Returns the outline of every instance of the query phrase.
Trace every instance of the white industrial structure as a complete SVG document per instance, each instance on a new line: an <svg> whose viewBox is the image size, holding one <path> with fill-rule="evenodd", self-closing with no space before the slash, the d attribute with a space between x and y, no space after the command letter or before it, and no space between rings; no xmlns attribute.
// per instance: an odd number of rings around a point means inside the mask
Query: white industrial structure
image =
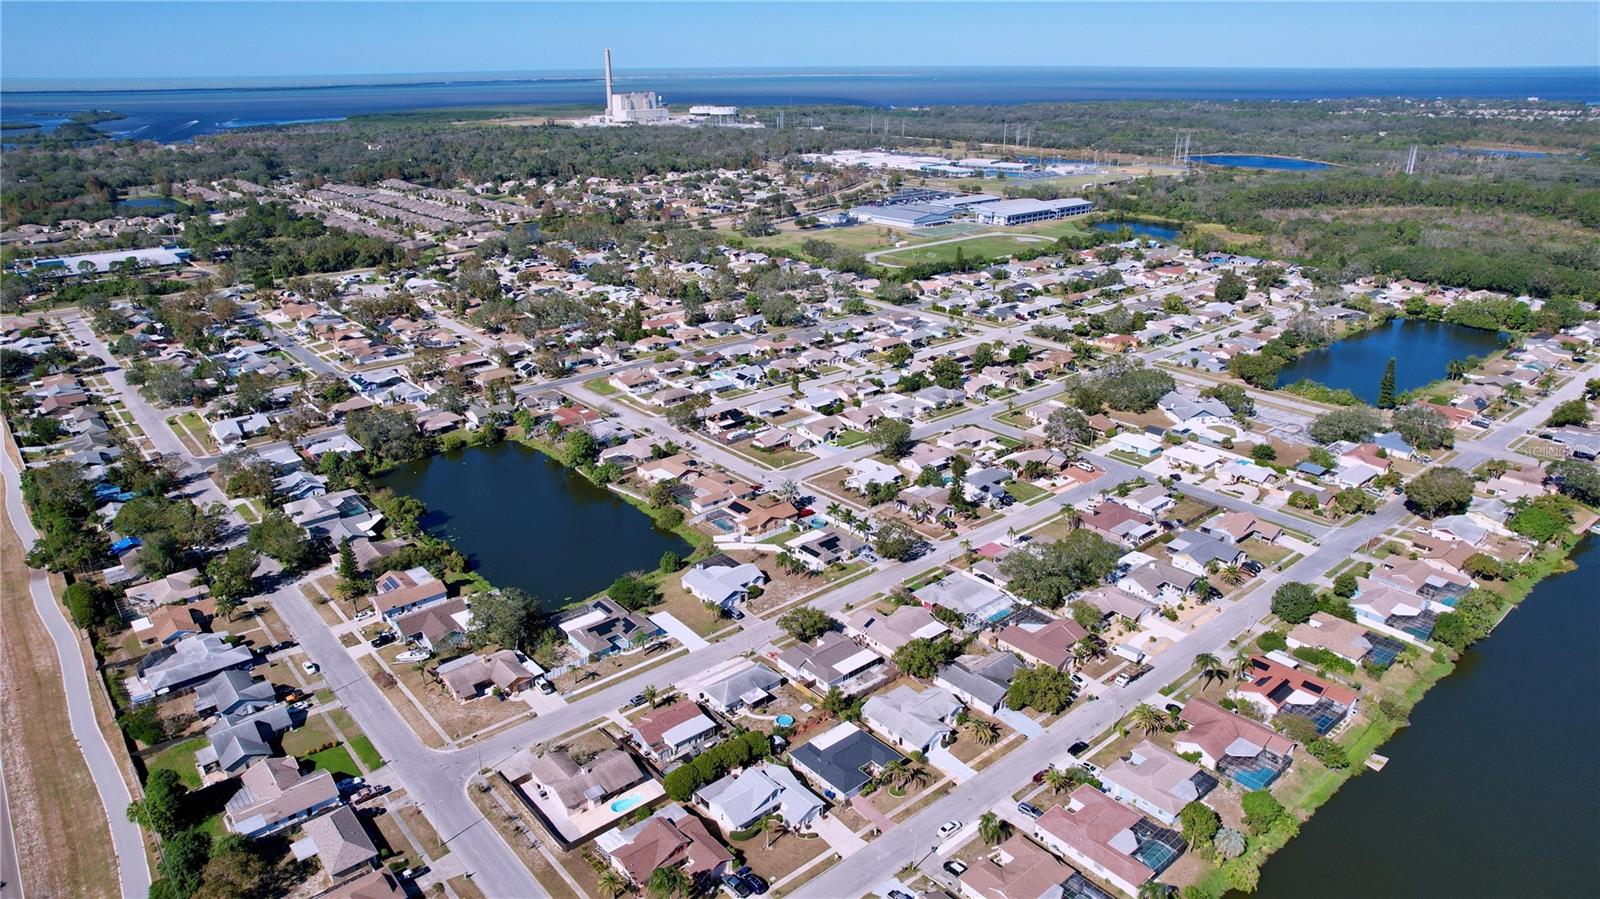
<svg viewBox="0 0 1600 899"><path fill-rule="evenodd" d="M670 112L654 92L646 91L616 93L613 88L611 52L608 47L604 52L606 103L605 119L611 124L654 123L666 122Z"/></svg>

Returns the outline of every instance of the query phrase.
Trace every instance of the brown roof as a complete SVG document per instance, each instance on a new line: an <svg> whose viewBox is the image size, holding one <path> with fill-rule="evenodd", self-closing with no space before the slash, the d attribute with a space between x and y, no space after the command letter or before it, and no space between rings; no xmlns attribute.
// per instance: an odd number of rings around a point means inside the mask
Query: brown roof
<svg viewBox="0 0 1600 899"><path fill-rule="evenodd" d="M1219 760L1229 754L1228 749L1242 739L1265 750L1284 756L1294 747L1294 742L1262 724L1229 711L1207 700L1193 699L1186 703L1179 714L1190 727L1178 737L1180 741L1198 746L1213 760Z"/></svg>
<svg viewBox="0 0 1600 899"><path fill-rule="evenodd" d="M1142 814L1102 793L1091 785L1080 785L1069 797L1067 804L1054 806L1035 822L1037 829L1072 847L1102 867L1130 884L1140 885L1155 873L1151 868L1131 855L1111 847L1112 840L1142 820Z"/></svg>
<svg viewBox="0 0 1600 899"><path fill-rule="evenodd" d="M632 727L646 746L655 747L660 744L664 735L673 728L704 715L698 704L688 700L681 699L669 705L655 710L638 719Z"/></svg>
<svg viewBox="0 0 1600 899"><path fill-rule="evenodd" d="M1238 692L1260 695L1275 707L1281 707L1284 703L1273 698L1272 694L1285 686L1297 691L1310 692L1350 707L1357 698L1354 691L1258 655L1251 657L1247 680L1235 688Z"/></svg>
<svg viewBox="0 0 1600 899"><path fill-rule="evenodd" d="M388 571L376 578L378 592L373 597L373 604L382 615L394 609L415 603L445 592L445 585L430 573L415 574L419 569L405 571Z"/></svg>
<svg viewBox="0 0 1600 899"><path fill-rule="evenodd" d="M1073 658L1073 647L1089 633L1074 621L1067 619L1056 619L1045 625L1034 629L1014 624L1006 627L998 633L997 638L1001 646L1013 649L1035 660L1062 670Z"/></svg>
<svg viewBox="0 0 1600 899"><path fill-rule="evenodd" d="M1046 895L1075 872L1072 868L1062 863L1052 854L1020 834L1016 834L1000 845L996 854L1006 863L1001 864L987 856L976 859L960 877L964 893L974 893L986 899L1036 899Z"/></svg>
<svg viewBox="0 0 1600 899"><path fill-rule="evenodd" d="M613 850L609 853L636 883L645 883L656 868L681 866L691 876L709 872L732 860L731 854L710 833L703 822L687 813L675 821L659 814L647 820L629 843Z"/></svg>
<svg viewBox="0 0 1600 899"><path fill-rule="evenodd" d="M404 899L406 894L401 890L397 882L387 871L377 870L359 878L344 883L318 895L315 899Z"/></svg>

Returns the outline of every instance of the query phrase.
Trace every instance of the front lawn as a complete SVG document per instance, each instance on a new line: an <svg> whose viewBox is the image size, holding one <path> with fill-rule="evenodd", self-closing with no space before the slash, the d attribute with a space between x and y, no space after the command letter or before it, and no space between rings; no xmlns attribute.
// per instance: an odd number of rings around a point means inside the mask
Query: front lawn
<svg viewBox="0 0 1600 899"><path fill-rule="evenodd" d="M341 775L352 777L359 776L361 771L344 745L340 744L316 753L302 759L311 763L314 770L326 770L332 773L337 780Z"/></svg>

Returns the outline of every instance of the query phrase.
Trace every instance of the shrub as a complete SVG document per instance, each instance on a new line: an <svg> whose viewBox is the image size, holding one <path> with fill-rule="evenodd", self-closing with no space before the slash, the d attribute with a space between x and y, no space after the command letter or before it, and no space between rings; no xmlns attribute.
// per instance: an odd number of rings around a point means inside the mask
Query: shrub
<svg viewBox="0 0 1600 899"><path fill-rule="evenodd" d="M1280 802L1267 790L1254 790L1242 796L1241 805L1246 823L1252 833L1261 834L1269 830L1286 812Z"/></svg>
<svg viewBox="0 0 1600 899"><path fill-rule="evenodd" d="M1257 646L1264 652L1269 652L1283 650L1287 648L1286 636L1282 631L1268 630L1259 635L1256 640Z"/></svg>
<svg viewBox="0 0 1600 899"><path fill-rule="evenodd" d="M1328 768L1336 770L1347 768L1350 763L1346 750L1334 741L1324 738L1320 738L1310 742L1307 746L1308 751L1323 764Z"/></svg>

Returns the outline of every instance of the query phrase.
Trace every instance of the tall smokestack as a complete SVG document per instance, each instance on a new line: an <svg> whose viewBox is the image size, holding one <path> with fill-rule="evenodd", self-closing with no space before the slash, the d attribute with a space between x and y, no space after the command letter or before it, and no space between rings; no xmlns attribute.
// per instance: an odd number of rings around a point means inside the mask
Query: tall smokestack
<svg viewBox="0 0 1600 899"><path fill-rule="evenodd" d="M607 47L604 51L605 84L606 98L606 112L610 115L612 92L613 92L612 79L611 50Z"/></svg>

